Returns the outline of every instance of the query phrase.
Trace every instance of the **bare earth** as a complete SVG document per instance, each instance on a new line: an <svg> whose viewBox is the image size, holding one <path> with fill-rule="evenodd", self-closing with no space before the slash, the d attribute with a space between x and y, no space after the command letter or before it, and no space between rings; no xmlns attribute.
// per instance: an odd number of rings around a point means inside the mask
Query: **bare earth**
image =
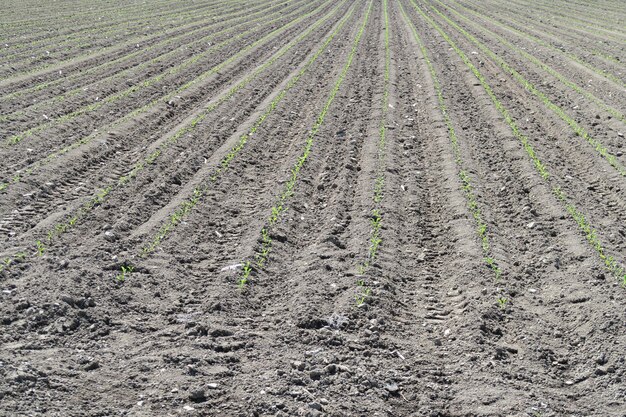
<svg viewBox="0 0 626 417"><path fill-rule="evenodd" d="M149 0L6 0L0 24L0 416L626 416L626 17L626 3L616 0L440 0Z"/></svg>

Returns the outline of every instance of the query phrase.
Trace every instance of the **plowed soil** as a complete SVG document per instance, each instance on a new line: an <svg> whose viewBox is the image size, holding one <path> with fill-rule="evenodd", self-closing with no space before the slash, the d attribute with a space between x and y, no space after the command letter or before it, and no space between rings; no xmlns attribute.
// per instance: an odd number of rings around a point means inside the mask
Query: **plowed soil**
<svg viewBox="0 0 626 417"><path fill-rule="evenodd" d="M60 1L6 0L0 22L0 416L626 416L626 3L615 0L576 1L518 0L304 0Z"/></svg>

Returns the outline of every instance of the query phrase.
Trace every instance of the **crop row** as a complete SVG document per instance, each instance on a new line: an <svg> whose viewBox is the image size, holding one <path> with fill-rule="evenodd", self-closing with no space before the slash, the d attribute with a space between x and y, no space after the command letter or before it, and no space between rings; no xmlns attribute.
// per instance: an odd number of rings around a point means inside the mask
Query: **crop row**
<svg viewBox="0 0 626 417"><path fill-rule="evenodd" d="M159 147L133 166L129 173L120 177L112 184L99 191L72 214L49 230L44 241L38 240L33 246L34 250L20 251L29 257L42 254L46 249L46 245L51 243L56 238L72 229L80 220L84 218L97 206L105 202L109 197L112 191L119 189L127 185L142 171L148 166L155 163L158 157L187 133L191 133L208 114L227 101L272 65L281 57L303 40L322 24L336 14L346 0L343 0L339 5L312 25L305 31L270 57L270 59L248 76L230 88L216 100L207 106L202 112L197 115L186 125L177 130L174 134L164 140ZM317 12L321 7L300 17L297 21L276 29L265 37L255 42L257 45L274 38L285 32L291 24L298 23ZM340 26L332 33L316 54L299 74L298 79L323 51L345 23L350 16L346 16L342 21ZM222 161L218 173L223 172L234 157L233 151ZM291 80L287 87L291 89L297 80ZM195 190L192 199L197 202L198 190ZM236 55L241 55L248 51L241 50ZM223 67L226 63L221 63L216 69ZM276 106L277 101L271 106L272 110Z"/></svg>
<svg viewBox="0 0 626 417"><path fill-rule="evenodd" d="M46 30L42 30L42 23L36 23L29 25L23 23L19 25L19 30L11 32L6 29L0 29L5 37L3 43L5 51L22 50L28 50L32 46L48 41L50 45L58 46L60 40L75 39L90 34L97 38L99 34L108 35L115 32L119 28L123 26L134 31L143 27L147 29L159 28L161 24L168 25L174 19L198 13L220 5L216 2L212 4L202 3L190 4L177 3L178 7L172 7L170 2L155 2L150 4L150 8L143 6L141 10L131 14L126 13L120 16L107 15L99 15L96 20L89 24L84 24L85 20L81 20L79 24L73 19L68 23L64 23L62 18L52 18L44 23Z"/></svg>
<svg viewBox="0 0 626 417"><path fill-rule="evenodd" d="M521 30L490 17L483 13L480 13L470 8L464 6L454 0L448 0L453 4L459 8L489 22L497 27L503 28L508 31L512 32L525 39L531 42L542 46L549 49L554 53L560 56L568 59L587 68L589 70L599 76L611 81L619 86L626 87L626 82L608 71L594 66L571 52L566 51L551 44L538 37Z"/></svg>
<svg viewBox="0 0 626 417"><path fill-rule="evenodd" d="M371 226L368 252L365 261L358 266L359 274L364 275L370 267L378 255L378 251L383 241L382 234L383 209L382 204L384 198L386 163L387 128L389 108L391 55L390 50L390 37L388 8L388 4L387 0L383 0L384 28L384 44L385 54L383 78L383 95L381 105L382 112L378 131L376 177L374 182L373 199L374 206L371 211L370 216L370 226ZM357 305L359 306L365 303L372 291L370 287L366 285L365 280L361 279L357 282L358 292L356 296Z"/></svg>
<svg viewBox="0 0 626 417"><path fill-rule="evenodd" d="M171 44L176 45L183 37L195 40L186 45L182 52L192 51L194 47L208 45L210 50L211 45L216 38L241 30L241 26L246 26L252 23L260 23L264 20L287 12L285 5L293 0L289 0L269 9L266 5L257 11L253 9L240 12L232 13L238 17L229 22L228 18L232 15L224 15L219 22L212 25L204 25L190 32L184 32L174 37L167 37L165 41L156 44L118 59L114 64L116 65L152 50L161 51L164 46ZM144 73L147 68L160 63L166 64L174 59L179 61L183 57L177 57L182 51L177 48L171 51L163 53L152 59L141 61L139 65L133 66L111 76L98 80L97 84L108 82L114 85L117 82L122 82L137 73ZM2 119L12 119L19 118L27 112L31 112L49 106L58 104L72 97L85 92L85 86L79 86L47 100L40 101L26 109L3 116ZM196 54L187 60L178 64L183 68L195 63L200 55ZM95 68L73 75L82 78L91 72ZM43 84L47 87L62 81L66 83L66 79ZM88 90L94 90L94 83L92 79ZM197 34L208 31L208 35L199 37ZM226 26L224 30L215 31L216 27ZM40 90L43 88L35 86L30 89ZM163 74L170 75L162 71L158 76ZM107 68L112 63L106 63ZM302 2L297 4L302 5Z"/></svg>
<svg viewBox="0 0 626 417"><path fill-rule="evenodd" d="M228 170L233 160L240 154L257 131L282 100L286 97L287 93L296 85L342 29L353 13L355 8L354 4L316 52L312 55L301 69L293 76L289 80L283 89L275 96L261 115L256 119L247 133L241 135L236 143L221 160L208 177L208 181L194 189L193 195L184 202L169 216L167 220L145 246L141 249L141 255L145 256L153 252L177 225L197 204L203 196L213 188L224 172ZM295 39L286 47L290 48L309 34L304 32L299 38ZM330 18L346 1L342 1L329 15L325 16L323 20ZM311 26L307 33L321 24L322 20Z"/></svg>
<svg viewBox="0 0 626 417"><path fill-rule="evenodd" d="M83 54L72 56L54 63L45 63L38 66L30 65L27 71L17 73L0 81L0 87L4 87L15 83L21 81L26 77L44 75L42 74L61 76L68 65L74 66L97 58L121 51L130 50L136 50L137 45L143 45L159 37L159 34L143 34L126 40L122 43L116 43L108 47L100 48L96 51L90 50ZM173 30L179 30L175 26ZM72 48L78 51L80 48Z"/></svg>
<svg viewBox="0 0 626 417"><path fill-rule="evenodd" d="M608 26L608 22L600 28L590 29L588 24L573 16L559 16L558 7L550 6L549 10L535 2L529 7L515 1L512 1L505 5L501 5L500 10L507 14L515 14L523 17L529 19L533 18L534 13L544 13L549 14L549 18L539 22L546 28L547 32L558 33L563 33L570 37L575 36L587 40L593 38L602 39L606 38L616 40L615 36L620 37L615 33L603 33Z"/></svg>
<svg viewBox="0 0 626 417"><path fill-rule="evenodd" d="M615 258L607 254L606 249L598 237L597 233L588 220L587 216L579 209L574 204L562 189L558 186L530 143L529 138L523 134L509 112L498 98L486 79L466 55L453 41L447 33L416 4L414 0L410 0L413 5L418 12L446 41L462 60L470 71L474 74L511 130L513 134L522 144L524 149L531 160L537 171L551 189L553 193L564 206L585 236L607 269L626 284L626 270Z"/></svg>
<svg viewBox="0 0 626 417"><path fill-rule="evenodd" d="M373 2L371 0L368 8L358 32L352 44L352 48L340 73L323 107L311 129L305 141L304 147L300 155L292 167L290 175L281 193L270 210L270 215L261 231L261 245L254 257L253 260L244 261L245 268L239 280L240 287L244 287L248 282L253 269L262 269L268 261L272 249L273 241L270 235L272 228L276 225L287 208L288 201L293 195L299 174L311 153L315 138L319 130L323 124L327 114L340 88L347 75L357 51L358 47L371 13Z"/></svg>
<svg viewBox="0 0 626 417"><path fill-rule="evenodd" d="M221 42L214 45L206 51L191 57L161 73L153 76L129 87L123 91L115 93L93 103L51 120L38 126L12 136L7 141L7 145L14 145L31 136L36 133L44 132L51 127L66 123L81 115L94 112L105 105L113 103L126 97L133 93L147 88L162 80L168 76L173 76L185 69L197 63L218 51L244 37L259 30L255 27L241 32ZM267 25L279 20L296 17L292 22L298 21L298 15L302 14L301 10L296 10L287 15L279 17L267 23ZM177 94L188 88L188 83L177 90ZM226 29L221 32L229 32L233 29ZM264 18L262 15L259 20Z"/></svg>
<svg viewBox="0 0 626 417"><path fill-rule="evenodd" d="M425 61L435 90L440 111L446 126L456 166L461 188L465 196L468 208L474 220L476 227L476 233L481 245L485 265L494 273L494 277L497 282L501 279L502 271L498 262L493 254L490 241L489 228L483 217L472 183L472 179L465 167L457 134L451 119L449 111L445 101L443 89L429 55L428 51L415 26L408 16L401 2L400 7L405 23L409 27ZM507 302L508 299L503 292L498 298L501 307Z"/></svg>
<svg viewBox="0 0 626 417"><path fill-rule="evenodd" d="M577 35L571 31L549 26L543 25L535 20L533 26L529 28L528 21L533 19L530 17L526 17L526 20L516 17L520 14L513 12L511 13L506 13L506 20L525 30L531 30L543 37L557 49L561 48L563 53L566 48L564 47L562 42L556 42L555 39L564 39L569 38L574 41L569 44L585 44L585 50L592 48L602 48L604 44L603 42L589 42L589 36ZM623 78L617 77L619 84L624 82ZM478 9L480 8L474 4L474 8Z"/></svg>
<svg viewBox="0 0 626 417"><path fill-rule="evenodd" d="M626 169L612 153L598 140L594 138L575 120L569 115L559 106L552 101L521 74L485 45L479 41L472 35L442 13L435 7L431 5L431 9L475 45L515 79L519 84L536 97L540 99L543 104L560 118L567 123L575 134L581 137L591 145L598 154L608 161L611 166L622 176L626 176Z"/></svg>
<svg viewBox="0 0 626 417"><path fill-rule="evenodd" d="M165 20L165 24L159 24L151 19L148 28L135 28L131 26L122 26L123 21L112 24L112 28L105 30L91 27L89 31L79 31L76 36L56 35L26 43L16 45L12 48L4 48L4 51L14 49L25 49L24 52L15 52L11 55L7 55L3 58L14 66L19 63L18 58L32 58L32 62L37 62L42 56L47 59L54 57L55 53L76 50L81 51L86 50L88 54L93 53L90 44L84 42L96 41L104 39L111 43L117 35L124 38L122 45L144 45L167 31L164 27L171 26L172 15L167 15L160 19ZM207 19L216 16L221 16L226 10L237 8L241 3L224 2L217 7L213 7L206 10L194 10L184 13L174 13L178 23L174 29L179 30L194 23L203 22ZM141 36L128 40L130 29L133 33L137 33L138 29L144 29ZM31 64L27 64L30 72L38 69ZM135 19L140 22L146 22L146 17L140 17ZM80 59L83 55L74 55L71 59ZM57 37L61 37L63 41L57 41Z"/></svg>
<svg viewBox="0 0 626 417"><path fill-rule="evenodd" d="M66 77L59 79L42 82L24 89L20 89L0 97L0 102L6 101L36 91L44 91L50 88L66 83L72 83L76 84L79 79L89 80L97 76L98 71L105 70L110 68L116 71L130 64L128 71L140 70L150 64L162 59L164 55L173 53L180 48L179 43L184 43L183 40L187 38L193 39L197 39L189 44L185 44L186 49L206 41L206 35L199 38L197 36L208 29L214 29L214 25L207 25L203 23L193 30L191 29L198 25L196 22L181 26L170 32L163 33L164 39L156 43L112 60L108 60L102 63ZM243 11L237 11L230 13L224 14L216 25L220 25L226 23L234 24L234 21L240 21L237 15L242 13L251 19L259 13L255 8ZM173 45L176 49L150 60L142 62L139 66L133 66L132 59L153 51L162 52L168 45ZM289 3L293 0L287 0L277 4L284 5ZM268 4L262 7L268 13L272 7L268 9ZM113 78L118 73L114 72L112 76L105 79ZM270 13L265 17L270 17L276 14ZM172 34L180 32L177 36L172 36ZM234 16L233 22L228 19ZM101 78L100 82L106 80ZM128 72L124 70L124 75ZM0 121L3 117L4 116L0 116Z"/></svg>
<svg viewBox="0 0 626 417"><path fill-rule="evenodd" d="M592 3L584 1L576 1L561 0L557 1L539 2L545 6L555 6L561 12L580 17L591 18L591 22L600 23L605 23L619 25L620 21L620 17L614 3L597 1ZM622 17L624 17L624 11L622 11Z"/></svg>
<svg viewBox="0 0 626 417"><path fill-rule="evenodd" d="M608 105L598 98L566 77L531 54L522 49L517 47L513 44L502 37L480 25L473 25L492 38L497 39L500 44L505 46L509 49L515 51L527 59L535 65L548 73L558 79L561 83L577 93L579 93L622 122L626 122L626 117L619 111ZM435 0L441 5L445 7L456 16L469 23L474 24L472 20L464 16L453 9L446 6L439 0Z"/></svg>
<svg viewBox="0 0 626 417"><path fill-rule="evenodd" d="M609 29L610 25L606 15L603 16L601 25L599 22L582 18L591 16L588 11L583 15L575 13L574 14L566 13L570 8L562 8L558 7L541 5L535 2L532 6L533 13L545 13L550 15L550 22L559 26L565 29L574 29L579 31L585 35L599 35L618 42L624 42L624 35L615 32ZM523 4L515 1L509 1L507 11L518 10L524 10Z"/></svg>
<svg viewBox="0 0 626 417"><path fill-rule="evenodd" d="M38 27L44 21L47 23L51 21L55 22L60 26L67 22L73 22L78 18L82 20L94 14L104 18L119 15L137 14L133 10L138 8L144 12L146 8L145 3L128 5L117 5L109 7L102 7L92 10L85 10L77 9L77 2L74 2L66 8L67 15L63 16L64 9L57 4L53 10L46 8L42 11L45 15L41 17L35 17L34 12L39 11L36 9L28 9L28 19L18 19L10 21L1 21L0 25L5 31L7 27L16 26L20 28L27 28L32 29L33 26ZM169 4L170 2L166 0L161 0L150 4L151 6L160 8L163 4ZM14 13L24 13L24 5L23 2L16 6ZM6 17L10 15L10 8L5 4ZM100 6L104 3L99 3Z"/></svg>
<svg viewBox="0 0 626 417"><path fill-rule="evenodd" d="M160 30L164 26L168 26L173 18L183 19L205 14L211 10L169 10L161 13L162 17L154 16L134 16L130 19L108 22L101 24L91 25L82 29L74 27L70 33L66 31L45 36L42 32L37 32L40 38L27 40L4 47L1 52L10 53L3 57L14 63L18 63L17 59L28 57L34 58L39 54L37 48L45 48L53 56L55 52L61 52L68 45L83 45L86 50L89 46L88 42L103 40L109 41L120 36L128 38L129 33L135 33L140 29L145 35L146 31Z"/></svg>
<svg viewBox="0 0 626 417"><path fill-rule="evenodd" d="M91 142L105 132L128 121L155 108L162 101L166 102L212 75L217 73L227 66L244 56L251 50L264 43L272 40L278 37L278 35L306 18L315 14L325 7L326 3L316 9L283 26L278 28L261 38L241 49L236 53L224 61L199 75L199 76L163 97L155 99L149 103L141 107L136 109L97 131L63 148L48 155L47 157L12 175L9 180L0 184L0 191L6 190L10 185L18 183L26 177L53 160L71 151ZM271 24L279 18L269 22Z"/></svg>

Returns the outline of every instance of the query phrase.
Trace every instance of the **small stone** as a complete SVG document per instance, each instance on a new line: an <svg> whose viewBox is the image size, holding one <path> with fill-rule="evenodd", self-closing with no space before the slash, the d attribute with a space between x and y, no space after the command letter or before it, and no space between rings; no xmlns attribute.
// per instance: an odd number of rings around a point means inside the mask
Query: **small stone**
<svg viewBox="0 0 626 417"><path fill-rule="evenodd" d="M143 406L144 402L145 401L138 401L137 404L139 406Z"/></svg>
<svg viewBox="0 0 626 417"><path fill-rule="evenodd" d="M607 370L603 367L597 367L595 370L595 374L599 376L602 376L607 374Z"/></svg>
<svg viewBox="0 0 626 417"><path fill-rule="evenodd" d="M320 403L316 402L312 402L308 404L308 407L315 410L320 411L322 411L322 407Z"/></svg>
<svg viewBox="0 0 626 417"><path fill-rule="evenodd" d="M193 391L192 391L189 396L190 399L195 402L202 402L206 401L206 395L204 389L198 389Z"/></svg>
<svg viewBox="0 0 626 417"><path fill-rule="evenodd" d="M624 137L624 134L621 132L619 132L617 133L618 137Z"/></svg>
<svg viewBox="0 0 626 417"><path fill-rule="evenodd" d="M608 360L607 359L606 355L603 351L596 359L596 363L599 365L603 365L606 364Z"/></svg>
<svg viewBox="0 0 626 417"><path fill-rule="evenodd" d="M323 405L328 405L329 403L329 401L325 398L321 398L320 400L319 398L319 403Z"/></svg>
<svg viewBox="0 0 626 417"><path fill-rule="evenodd" d="M336 368L338 372L342 372L350 374L351 373L351 369L347 366L343 365L336 365Z"/></svg>
<svg viewBox="0 0 626 417"><path fill-rule="evenodd" d="M322 374L320 370L316 369L310 371L309 376L312 380L318 380L321 378Z"/></svg>
<svg viewBox="0 0 626 417"><path fill-rule="evenodd" d="M399 388L397 384L395 383L387 383L389 384L385 384L384 389L391 393L397 393L399 390Z"/></svg>
<svg viewBox="0 0 626 417"><path fill-rule="evenodd" d="M116 234L113 232L109 230L104 233L104 239L110 242L114 242L118 239Z"/></svg>
<svg viewBox="0 0 626 417"><path fill-rule="evenodd" d="M84 367L85 371L91 371L99 368L100 366L98 362L96 361L92 361Z"/></svg>
<svg viewBox="0 0 626 417"><path fill-rule="evenodd" d="M574 383L574 381L572 380L567 380L563 383L565 383L565 385L573 385Z"/></svg>
<svg viewBox="0 0 626 417"><path fill-rule="evenodd" d="M208 385L207 383L207 388L210 389L216 389L218 388L218 384L216 383L209 383Z"/></svg>
<svg viewBox="0 0 626 417"><path fill-rule="evenodd" d="M329 364L324 368L324 372L327 374L332 374L336 373L337 369L337 368L335 364Z"/></svg>
<svg viewBox="0 0 626 417"><path fill-rule="evenodd" d="M536 223L535 222L531 222L527 224L527 226L529 229L534 228Z"/></svg>
<svg viewBox="0 0 626 417"><path fill-rule="evenodd" d="M64 302L73 307L74 306L76 302L73 297L70 296L66 294L60 296L60 300Z"/></svg>
<svg viewBox="0 0 626 417"><path fill-rule="evenodd" d="M222 272L227 271L235 271L242 268L244 264L238 263L236 264L235 264L223 267L220 271Z"/></svg>
<svg viewBox="0 0 626 417"><path fill-rule="evenodd" d="M193 411L194 409L194 408L188 405L187 405L183 407L184 410L189 411Z"/></svg>
<svg viewBox="0 0 626 417"><path fill-rule="evenodd" d="M305 369L305 365L303 362L299 361L292 361L291 364L292 368L302 371Z"/></svg>

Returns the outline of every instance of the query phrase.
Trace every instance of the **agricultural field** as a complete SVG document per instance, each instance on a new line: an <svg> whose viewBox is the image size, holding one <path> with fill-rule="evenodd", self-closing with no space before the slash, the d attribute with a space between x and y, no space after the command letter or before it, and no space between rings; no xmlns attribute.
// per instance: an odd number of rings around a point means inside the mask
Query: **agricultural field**
<svg viewBox="0 0 626 417"><path fill-rule="evenodd" d="M618 0L78 0L3 0L0 23L0 416L626 416L626 20L626 3Z"/></svg>

